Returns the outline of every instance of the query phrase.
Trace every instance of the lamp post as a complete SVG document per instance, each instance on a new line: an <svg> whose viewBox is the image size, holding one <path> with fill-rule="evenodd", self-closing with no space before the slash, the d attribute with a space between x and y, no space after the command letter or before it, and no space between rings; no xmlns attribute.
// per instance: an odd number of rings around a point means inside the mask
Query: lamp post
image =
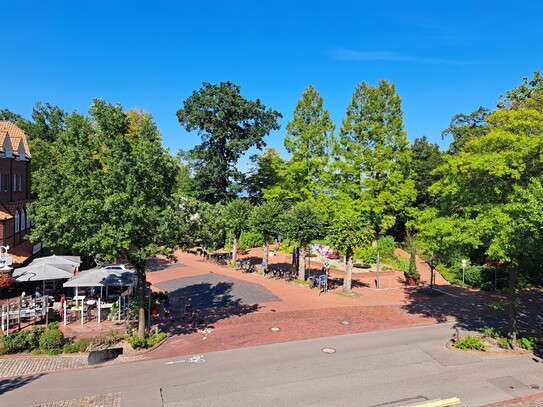
<svg viewBox="0 0 543 407"><path fill-rule="evenodd" d="M464 259L463 258L461 262L462 266L462 282L464 285L465 280L465 276L466 260Z"/></svg>
<svg viewBox="0 0 543 407"><path fill-rule="evenodd" d="M8 255L9 245L5 246L0 246L0 262L2 259L2 248L5 252L4 258L3 262L4 264L1 270L6 271L8 271L12 269L8 264Z"/></svg>

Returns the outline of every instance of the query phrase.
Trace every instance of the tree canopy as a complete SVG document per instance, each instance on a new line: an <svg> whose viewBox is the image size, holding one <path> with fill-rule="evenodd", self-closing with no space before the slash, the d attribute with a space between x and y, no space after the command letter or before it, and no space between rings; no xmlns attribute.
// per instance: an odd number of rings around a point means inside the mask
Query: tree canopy
<svg viewBox="0 0 543 407"><path fill-rule="evenodd" d="M240 87L230 82L222 82L217 85L204 82L201 89L192 93L183 103L183 107L177 111L178 120L186 131L197 131L203 141L188 152L193 162L193 180L198 199L211 203L226 202L236 196L243 186L244 176L236 166L241 155L254 146L260 150L266 145L263 139L270 131L279 129L278 118L283 117L279 112L265 107L259 99L253 101L245 99L240 93Z"/></svg>

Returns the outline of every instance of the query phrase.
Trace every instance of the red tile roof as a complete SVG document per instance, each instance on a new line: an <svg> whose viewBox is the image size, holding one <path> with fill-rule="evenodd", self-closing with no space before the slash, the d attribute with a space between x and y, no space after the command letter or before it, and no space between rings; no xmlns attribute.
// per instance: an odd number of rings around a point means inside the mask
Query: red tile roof
<svg viewBox="0 0 543 407"><path fill-rule="evenodd" d="M27 158L31 158L31 156L27 141L26 136L22 129L21 129L14 124L8 121L0 121L0 146L3 146L5 139L6 135L9 135L10 141L12 145L14 155L18 155L18 152L21 142L23 147L25 154Z"/></svg>

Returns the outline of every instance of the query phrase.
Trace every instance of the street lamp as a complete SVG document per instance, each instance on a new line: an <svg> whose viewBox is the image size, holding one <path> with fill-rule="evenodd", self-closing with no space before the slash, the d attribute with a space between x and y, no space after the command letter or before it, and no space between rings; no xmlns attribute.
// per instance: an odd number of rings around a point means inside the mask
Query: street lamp
<svg viewBox="0 0 543 407"><path fill-rule="evenodd" d="M462 266L462 281L464 285L465 280L465 276L466 260L464 259L463 258L461 262Z"/></svg>

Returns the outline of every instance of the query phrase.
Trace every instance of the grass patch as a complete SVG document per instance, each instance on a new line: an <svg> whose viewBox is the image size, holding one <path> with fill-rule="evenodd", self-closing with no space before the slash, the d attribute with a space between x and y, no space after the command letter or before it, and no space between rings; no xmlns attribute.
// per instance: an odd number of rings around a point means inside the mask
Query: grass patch
<svg viewBox="0 0 543 407"><path fill-rule="evenodd" d="M343 291L344 290L338 290L340 291L335 291L334 294L345 298L355 298L361 296L361 294L350 291L352 292L348 294Z"/></svg>

